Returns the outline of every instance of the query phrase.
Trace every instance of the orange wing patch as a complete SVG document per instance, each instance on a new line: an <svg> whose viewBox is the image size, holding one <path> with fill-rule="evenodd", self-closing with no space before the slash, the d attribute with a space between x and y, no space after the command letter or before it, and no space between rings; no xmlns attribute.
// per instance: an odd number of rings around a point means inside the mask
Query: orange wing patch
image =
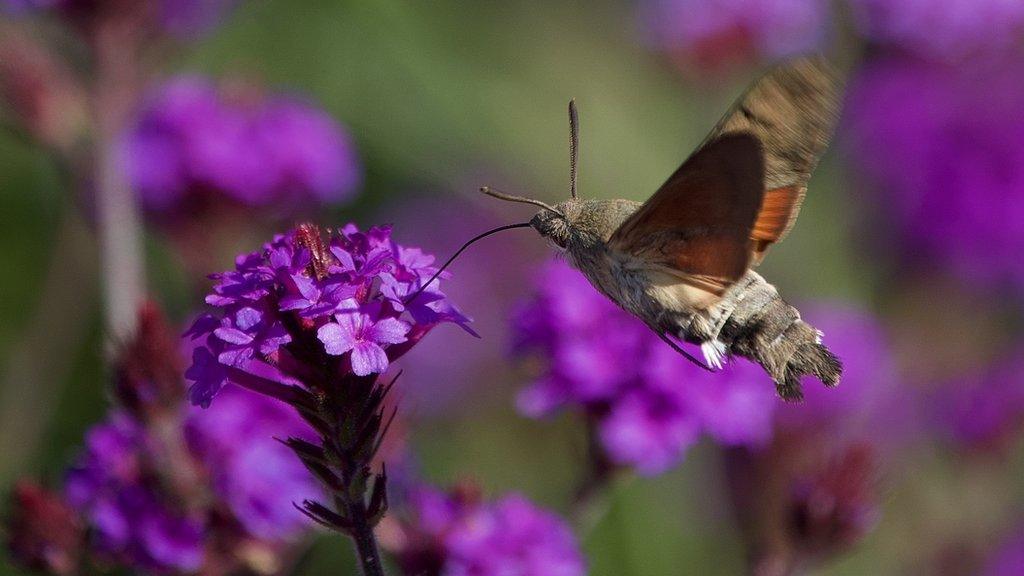
<svg viewBox="0 0 1024 576"><path fill-rule="evenodd" d="M759 264L769 246L783 239L790 231L794 225L807 190L802 186L787 186L770 190L765 193L762 202L757 218L751 231L750 237L753 242L753 264Z"/></svg>

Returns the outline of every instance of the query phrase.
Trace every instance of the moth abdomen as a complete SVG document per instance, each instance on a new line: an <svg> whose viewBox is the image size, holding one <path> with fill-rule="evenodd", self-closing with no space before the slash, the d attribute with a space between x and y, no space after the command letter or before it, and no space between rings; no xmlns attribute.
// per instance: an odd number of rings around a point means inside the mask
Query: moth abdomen
<svg viewBox="0 0 1024 576"><path fill-rule="evenodd" d="M780 297L776 289L755 272L749 272L746 278L736 285L737 290L726 295L723 302L732 308L724 321L718 338L726 343L732 353L751 359L761 365L772 378L780 395L787 400L799 400L802 396L800 379L804 375L814 375L827 386L835 386L839 381L843 367L837 357L821 343L821 333L801 318L799 312Z"/></svg>

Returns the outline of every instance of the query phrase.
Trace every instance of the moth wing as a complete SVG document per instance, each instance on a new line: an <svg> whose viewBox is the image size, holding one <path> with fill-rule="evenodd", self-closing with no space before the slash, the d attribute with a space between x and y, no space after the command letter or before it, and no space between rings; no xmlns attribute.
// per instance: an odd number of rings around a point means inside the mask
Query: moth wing
<svg viewBox="0 0 1024 576"><path fill-rule="evenodd" d="M808 56L789 61L774 68L754 83L738 100L713 129L700 148L706 147L728 134L740 132L751 134L760 142L764 154L765 174L763 202L751 234L754 253L754 265L760 262L769 246L784 239L794 225L806 192L808 182L831 138L838 116L841 83L838 74L825 59L819 56Z"/></svg>
<svg viewBox="0 0 1024 576"><path fill-rule="evenodd" d="M614 231L607 242L610 248L636 257L661 276L715 296L744 275L751 264L753 243L751 236L763 199L764 164L760 142L752 135L745 133L727 133L701 147L642 205Z"/></svg>

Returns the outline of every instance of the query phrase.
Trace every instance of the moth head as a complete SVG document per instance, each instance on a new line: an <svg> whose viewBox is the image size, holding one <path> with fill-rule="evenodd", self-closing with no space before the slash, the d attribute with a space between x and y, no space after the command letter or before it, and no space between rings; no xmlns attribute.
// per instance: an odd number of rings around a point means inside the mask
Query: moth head
<svg viewBox="0 0 1024 576"><path fill-rule="evenodd" d="M571 224L568 214L577 213L577 200L571 199L557 205L553 206L539 200L508 194L485 186L480 189L481 192L490 196L507 201L531 204L543 208L530 220L530 225L542 235L554 241L560 247L564 248L568 237L569 228Z"/></svg>
<svg viewBox="0 0 1024 576"><path fill-rule="evenodd" d="M574 222L580 211L579 200L571 199L549 208L542 208L530 221L530 226L561 249L566 249L570 241L574 227Z"/></svg>

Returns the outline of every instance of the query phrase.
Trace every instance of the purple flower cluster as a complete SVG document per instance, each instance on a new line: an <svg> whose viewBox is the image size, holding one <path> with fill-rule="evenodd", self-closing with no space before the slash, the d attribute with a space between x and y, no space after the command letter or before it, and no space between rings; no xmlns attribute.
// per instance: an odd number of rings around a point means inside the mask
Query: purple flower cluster
<svg viewBox="0 0 1024 576"><path fill-rule="evenodd" d="M195 571L201 566L203 559L203 516L180 508L158 489L159 479L152 474L152 463L146 460L153 451L152 440L141 425L125 412L114 412L107 421L93 427L87 435L85 452L67 476L65 490L67 501L81 512L92 529L95 540L93 544L100 554L118 562L154 571Z"/></svg>
<svg viewBox="0 0 1024 576"><path fill-rule="evenodd" d="M184 427L171 433L185 435L183 459L167 444L179 442L174 438L160 438L128 412L117 411L87 433L85 451L67 475L64 491L68 502L82 513L94 536L91 548L102 558L154 572L178 571L193 572L207 564L205 543L211 539L236 538L237 528L228 528L229 534L220 534L222 521L210 521L224 505L247 539L273 548L302 534L310 525L292 504L322 493L299 459L275 437L312 437L312 431L293 410L274 399L234 387L223 392L216 412L192 408L186 416ZM196 484L198 477L210 484Z"/></svg>
<svg viewBox="0 0 1024 576"><path fill-rule="evenodd" d="M499 576L512 574L526 576L582 576L586 571L585 562L571 531L561 518L537 507L524 497L517 494L508 495L492 503L481 502L477 496L456 493L448 494L429 488L415 490L410 499L411 517L408 524L407 549L398 550L399 560L408 573L453 576Z"/></svg>
<svg viewBox="0 0 1024 576"><path fill-rule="evenodd" d="M251 536L261 540L273 542L290 540L306 531L310 525L304 516L295 510L293 503L321 495L319 485L292 452L276 438L297 437L312 440L315 436L310 428L291 407L271 398L232 385L221 392L216 410L206 410L196 407L190 410L185 425L189 449L208 472L214 493Z"/></svg>
<svg viewBox="0 0 1024 576"><path fill-rule="evenodd" d="M876 43L931 57L954 59L977 53L1000 53L1019 46L1024 36L1024 4L1011 0L946 0L940 7L927 0L850 0L855 22L863 33Z"/></svg>
<svg viewBox="0 0 1024 576"><path fill-rule="evenodd" d="M234 270L212 276L217 281L206 301L219 312L199 317L187 334L202 344L193 352L193 364L185 376L194 382L189 391L193 404L207 405L227 381L265 391L257 383L269 381L289 385L304 379L301 372L311 365L319 366L323 356L336 359L338 375L349 373L359 376L379 374L435 326L446 321L458 324L468 331L468 318L462 315L440 291L438 280L420 291L437 270L432 264L434 259L417 248L403 247L392 240L390 227L374 227L363 233L351 224L337 231L325 244L317 228L307 224L266 244L262 251L239 256Z"/></svg>
<svg viewBox="0 0 1024 576"><path fill-rule="evenodd" d="M172 79L152 95L123 145L125 163L133 183L148 209L159 210L220 199L251 206L264 206L272 204L341 202L352 197L361 179L361 171L352 142L342 127L327 114L304 102L290 98L233 100L206 79L194 75Z"/></svg>
<svg viewBox="0 0 1024 576"><path fill-rule="evenodd" d="M772 59L812 50L821 44L827 32L828 3L822 0L646 0L641 5L641 18L653 43L660 48L703 64L714 65L726 61L755 58Z"/></svg>
<svg viewBox="0 0 1024 576"><path fill-rule="evenodd" d="M703 432L728 445L759 445L771 438L773 410L777 402L770 380L758 367L742 359L732 360L725 369L710 377L666 346L646 326L599 294L579 273L562 262L551 262L540 274L537 296L522 306L514 319L514 352L519 355L537 354L547 362L544 375L518 396L520 411L532 417L541 417L569 404L580 404L595 424L603 447L614 462L635 467L641 473L656 474L676 464Z"/></svg>
<svg viewBox="0 0 1024 576"><path fill-rule="evenodd" d="M894 438L911 425L906 402L897 401L899 387L884 332L869 315L837 305L804 306L805 316L829 335L830 344L847 366L842 386L834 390L810 385L804 402L796 404L779 403L768 378L758 366L736 356L722 369L711 374L695 366L660 341L646 326L601 295L577 272L562 262L552 262L540 273L537 296L522 306L514 319L514 351L519 355L537 354L545 361L545 373L518 396L519 409L528 416L541 417L568 405L579 405L595 425L603 448L615 463L635 467L640 473L655 474L677 463L703 432L725 446L761 447L767 444L778 430L830 429L840 436L860 437L863 432L883 427Z"/></svg>
<svg viewBox="0 0 1024 576"><path fill-rule="evenodd" d="M955 68L895 58L871 62L862 70L851 88L847 110L850 141L853 155L902 237L905 255L953 271L966 285L987 287L1007 283L1024 287L1024 259L1019 256L1024 242L1024 148L1024 117L1018 112L1024 108L1024 66L1017 63L991 68L987 65Z"/></svg>

